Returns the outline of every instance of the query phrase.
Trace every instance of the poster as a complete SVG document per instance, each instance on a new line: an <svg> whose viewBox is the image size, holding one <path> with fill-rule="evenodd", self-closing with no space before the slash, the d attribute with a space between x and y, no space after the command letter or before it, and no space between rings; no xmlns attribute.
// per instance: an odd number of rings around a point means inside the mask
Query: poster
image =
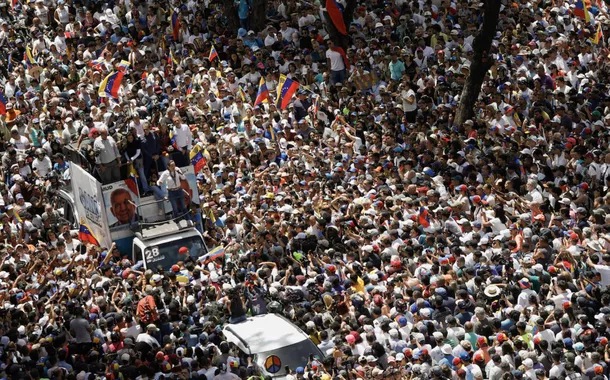
<svg viewBox="0 0 610 380"><path fill-rule="evenodd" d="M102 247L110 247L112 242L108 233L108 220L106 214L106 210L100 196L102 194L101 185L94 177L78 165L73 165L71 168L71 180L75 203L75 207L79 221L85 222Z"/></svg>
<svg viewBox="0 0 610 380"><path fill-rule="evenodd" d="M368 73L352 78L352 81L358 91L361 91L369 89L373 87L377 84L377 78L375 74L376 73Z"/></svg>
<svg viewBox="0 0 610 380"><path fill-rule="evenodd" d="M108 224L111 231L129 228L131 224L138 222L137 209L139 202L138 186L135 179L131 177L124 180L102 186L102 190Z"/></svg>

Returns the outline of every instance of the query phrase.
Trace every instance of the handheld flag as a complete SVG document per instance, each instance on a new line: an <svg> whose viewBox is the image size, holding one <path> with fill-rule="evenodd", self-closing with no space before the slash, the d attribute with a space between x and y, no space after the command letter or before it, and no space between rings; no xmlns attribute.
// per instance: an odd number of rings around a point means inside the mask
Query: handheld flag
<svg viewBox="0 0 610 380"><path fill-rule="evenodd" d="M259 83L259 87L256 99L254 103L254 107L261 103L265 102L266 104L268 101L269 95L269 91L266 85L265 79L262 76Z"/></svg>
<svg viewBox="0 0 610 380"><path fill-rule="evenodd" d="M200 145L198 144L193 147L193 148L190 153L190 157L191 163L193 166L196 174L200 172L205 166L207 162L207 161L204 156L204 152Z"/></svg>
<svg viewBox="0 0 610 380"><path fill-rule="evenodd" d="M11 6L13 10L14 10L18 3L18 0L11 0Z"/></svg>
<svg viewBox="0 0 610 380"><path fill-rule="evenodd" d="M269 125L269 139L273 141L276 141L277 139L275 131L273 127L274 126Z"/></svg>
<svg viewBox="0 0 610 380"><path fill-rule="evenodd" d="M526 174L525 168L524 167L522 163L518 157L516 160L516 164L518 165L520 172L521 176L525 176Z"/></svg>
<svg viewBox="0 0 610 380"><path fill-rule="evenodd" d="M93 234L89 227L85 224L81 222L80 229L79 227L78 237L81 242L84 242L96 245L96 246L100 246L99 242Z"/></svg>
<svg viewBox="0 0 610 380"><path fill-rule="evenodd" d="M214 46L212 44L208 59L210 60L208 61L212 61L213 59L218 57L218 54Z"/></svg>
<svg viewBox="0 0 610 380"><path fill-rule="evenodd" d="M174 41L178 41L179 37L180 25L179 14L177 9L174 9L171 18L172 36Z"/></svg>
<svg viewBox="0 0 610 380"><path fill-rule="evenodd" d="M299 87L299 83L288 78L284 75L280 75L280 78L278 84L277 102L277 106L281 109L285 109L288 105L291 99L294 95Z"/></svg>
<svg viewBox="0 0 610 380"><path fill-rule="evenodd" d="M102 65L106 64L108 62L102 57L100 57L96 59L89 62L89 66L92 67L97 70L101 70L102 69Z"/></svg>
<svg viewBox="0 0 610 380"><path fill-rule="evenodd" d="M6 115L6 107L7 101L2 92L0 92L0 115Z"/></svg>
<svg viewBox="0 0 610 380"><path fill-rule="evenodd" d="M32 68L36 63L33 57L30 49L29 46L26 46L24 54L24 60L28 69Z"/></svg>
<svg viewBox="0 0 610 380"><path fill-rule="evenodd" d="M114 98L118 98L118 92L120 88L122 79L123 79L124 73L123 71L118 71L108 75L101 83L97 94L101 97L105 97L110 96Z"/></svg>
<svg viewBox="0 0 610 380"><path fill-rule="evenodd" d="M418 216L418 223L425 228L426 228L430 226L430 220L428 212L424 207L420 207L419 213Z"/></svg>
<svg viewBox="0 0 610 380"><path fill-rule="evenodd" d="M206 264L213 261L217 259L217 258L224 257L225 253L225 251L224 247L220 246L218 246L210 251L205 255L199 258L200 263L202 264Z"/></svg>
<svg viewBox="0 0 610 380"><path fill-rule="evenodd" d="M117 65L117 69L121 71L125 71L129 69L130 65L130 64L128 61L122 60Z"/></svg>
<svg viewBox="0 0 610 380"><path fill-rule="evenodd" d="M188 87L186 91L186 95L188 95L192 93L192 82L191 82Z"/></svg>
<svg viewBox="0 0 610 380"><path fill-rule="evenodd" d="M336 0L326 0L326 10L332 21L336 29L343 35L347 35L347 32L342 12L337 3Z"/></svg>
<svg viewBox="0 0 610 380"><path fill-rule="evenodd" d="M240 98L242 101L242 102L246 103L246 97L244 92L241 86L238 86L237 93L237 94Z"/></svg>
<svg viewBox="0 0 610 380"><path fill-rule="evenodd" d="M598 45L603 39L603 33L601 28L601 24L599 21L598 24L596 32L595 37L592 41L595 45Z"/></svg>
<svg viewBox="0 0 610 380"><path fill-rule="evenodd" d="M573 11L573 14L577 17L584 19L587 24L590 23L590 17L589 12L585 3L583 0L578 0L574 3L575 7Z"/></svg>

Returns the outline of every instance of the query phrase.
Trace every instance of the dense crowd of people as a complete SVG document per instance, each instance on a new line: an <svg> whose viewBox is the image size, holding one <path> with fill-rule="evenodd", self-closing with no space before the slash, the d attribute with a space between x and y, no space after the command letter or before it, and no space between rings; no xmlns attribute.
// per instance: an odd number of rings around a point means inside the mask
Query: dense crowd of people
<svg viewBox="0 0 610 380"><path fill-rule="evenodd" d="M320 1L275 0L267 2L265 29L251 30L257 0L236 0L232 8L219 1L145 1L20 0L0 3L0 134L2 181L0 188L0 377L10 379L269 379L257 359L240 355L221 333L224 326L258 314L280 313L303 330L323 353L288 371L287 379L607 380L610 373L610 152L608 146L610 94L606 31L610 18L603 0L503 2L491 50L482 55L493 61L475 105L474 117L458 125L453 122L462 90L470 75L475 35L482 22L484 3L464 1L358 1L344 37L339 36ZM56 203L57 190L70 181L70 166L84 166L104 185L137 173L141 196L170 197L174 207L200 216L207 248L222 247L226 254L205 265L190 256L163 271L143 270L115 248L82 243ZM158 185L169 180L174 168L195 164L190 152L202 152L196 160L199 205L178 203L179 180L164 193ZM295 94L280 92L286 78L299 85ZM258 100L263 82L270 94L263 103ZM345 9L352 5L340 0L329 5Z"/></svg>

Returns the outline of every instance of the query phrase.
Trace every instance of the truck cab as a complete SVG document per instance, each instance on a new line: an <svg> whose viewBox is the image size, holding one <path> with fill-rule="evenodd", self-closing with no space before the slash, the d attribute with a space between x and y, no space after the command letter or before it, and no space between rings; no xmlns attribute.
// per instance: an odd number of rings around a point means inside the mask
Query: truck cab
<svg viewBox="0 0 610 380"><path fill-rule="evenodd" d="M185 255L180 253L180 248L185 247L188 249L188 255L196 259L205 255L208 251L202 236L200 232L196 229L190 221L186 220L180 220L178 221L170 220L148 225L135 232L135 237L132 243L132 261L135 263L142 263L145 269L155 270L160 267L167 271L175 264L179 261L183 261L186 257Z"/></svg>

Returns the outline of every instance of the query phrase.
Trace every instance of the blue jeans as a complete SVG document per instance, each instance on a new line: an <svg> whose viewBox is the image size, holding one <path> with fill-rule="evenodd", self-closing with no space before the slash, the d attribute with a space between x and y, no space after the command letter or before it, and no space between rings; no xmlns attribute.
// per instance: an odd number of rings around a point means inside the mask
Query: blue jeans
<svg viewBox="0 0 610 380"><path fill-rule="evenodd" d="M184 199L184 191L181 189L177 190L168 190L168 199L172 207L173 216L176 217L183 214L187 211Z"/></svg>
<svg viewBox="0 0 610 380"><path fill-rule="evenodd" d="M346 71L344 68L343 70L333 71L331 71L331 76L330 81L331 85L335 85L336 83L340 83L345 84L346 75Z"/></svg>
<svg viewBox="0 0 610 380"><path fill-rule="evenodd" d="M149 188L147 177L146 179L145 171L143 167L141 167L137 169L137 170L142 187L142 191L145 193L151 191L150 186Z"/></svg>

